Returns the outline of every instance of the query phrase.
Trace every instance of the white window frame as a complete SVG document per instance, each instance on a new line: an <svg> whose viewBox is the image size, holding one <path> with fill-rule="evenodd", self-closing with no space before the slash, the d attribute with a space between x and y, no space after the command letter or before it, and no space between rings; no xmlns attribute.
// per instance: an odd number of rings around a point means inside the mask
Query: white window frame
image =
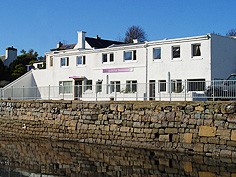
<svg viewBox="0 0 236 177"><path fill-rule="evenodd" d="M159 94L161 92L167 92L167 84L166 80L158 80L158 90Z"/></svg>
<svg viewBox="0 0 236 177"><path fill-rule="evenodd" d="M161 57L161 47L157 47L153 48L153 60L155 61L163 59ZM156 50L160 50L160 57L159 58L155 58L154 50L155 51Z"/></svg>
<svg viewBox="0 0 236 177"><path fill-rule="evenodd" d="M53 67L53 56L49 56L49 67Z"/></svg>
<svg viewBox="0 0 236 177"><path fill-rule="evenodd" d="M174 47L173 45L171 49L173 50L171 50L172 54L172 60L180 60L181 56L181 46L179 45L175 45ZM179 48L179 57L174 57L174 48Z"/></svg>
<svg viewBox="0 0 236 177"><path fill-rule="evenodd" d="M101 93L102 91L102 80L98 80L100 81L96 81L96 93Z"/></svg>
<svg viewBox="0 0 236 177"><path fill-rule="evenodd" d="M124 62L131 61L136 61L137 59L137 51L135 50L131 50L129 51L124 51L123 56ZM126 53L131 53L131 55L130 59L127 59L125 58L126 56L125 57Z"/></svg>
<svg viewBox="0 0 236 177"><path fill-rule="evenodd" d="M73 92L73 88L72 90L73 86L73 82L71 81L59 81L59 94L72 94Z"/></svg>
<svg viewBox="0 0 236 177"><path fill-rule="evenodd" d="M86 65L86 56L77 56L76 59L76 64L77 66ZM79 63L79 58L81 58L81 63Z"/></svg>
<svg viewBox="0 0 236 177"><path fill-rule="evenodd" d="M103 53L102 56L102 63L113 63L114 61L114 53ZM106 61L104 61L104 56L106 56ZM112 55L113 57L113 61L111 61L112 56L111 58Z"/></svg>
<svg viewBox="0 0 236 177"><path fill-rule="evenodd" d="M191 45L191 50L192 48L191 52L192 50L192 55L191 55L194 60L194 58L201 59L202 54L202 50L201 43L195 43ZM200 46L199 50L200 48L200 55L194 55L194 46Z"/></svg>
<svg viewBox="0 0 236 177"><path fill-rule="evenodd" d="M116 92L120 92L121 82L119 81L110 81L110 87L111 85L110 90L111 94L112 93L116 91Z"/></svg>
<svg viewBox="0 0 236 177"><path fill-rule="evenodd" d="M133 93L137 92L137 87L138 83L137 85L137 80L127 80L126 83L126 93Z"/></svg>
<svg viewBox="0 0 236 177"><path fill-rule="evenodd" d="M88 91L92 91L93 87L92 82L92 80L88 79L89 80L84 80L84 91L85 93L88 89Z"/></svg>
<svg viewBox="0 0 236 177"><path fill-rule="evenodd" d="M171 92L174 93L181 93L183 90L182 80L180 79L173 79L175 80L171 80Z"/></svg>
<svg viewBox="0 0 236 177"><path fill-rule="evenodd" d="M62 57L64 58L60 58L60 66L63 67L68 67L69 65L69 57ZM62 65L62 60L65 60L65 65Z"/></svg>

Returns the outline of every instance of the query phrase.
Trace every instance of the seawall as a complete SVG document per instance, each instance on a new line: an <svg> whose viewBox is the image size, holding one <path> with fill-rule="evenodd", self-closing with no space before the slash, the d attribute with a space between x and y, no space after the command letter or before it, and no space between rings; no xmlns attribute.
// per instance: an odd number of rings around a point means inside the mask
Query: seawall
<svg viewBox="0 0 236 177"><path fill-rule="evenodd" d="M236 157L236 106L235 102L157 102L153 101L131 102L90 102L68 101L1 101L0 124L0 135L6 137L16 137L40 139L67 140L106 145L111 145L127 147L184 152L204 155L209 156Z"/></svg>

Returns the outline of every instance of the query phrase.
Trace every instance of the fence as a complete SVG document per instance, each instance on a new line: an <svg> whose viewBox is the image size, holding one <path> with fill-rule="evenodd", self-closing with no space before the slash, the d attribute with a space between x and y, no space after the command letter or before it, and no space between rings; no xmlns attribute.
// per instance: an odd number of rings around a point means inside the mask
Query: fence
<svg viewBox="0 0 236 177"><path fill-rule="evenodd" d="M176 81L166 82L162 81L146 83L138 83L135 81L129 81L125 84L121 84L117 81L107 85L101 84L91 85L72 85L72 82L66 85L62 86L29 87L15 87L1 88L0 93L0 98L6 100L6 99L17 100L61 100L59 99L68 100L98 101L114 100L117 101L147 100L168 101L192 101L197 100L201 101L210 100L231 100L236 98L236 80L229 81L219 80L210 81L206 81L174 80Z"/></svg>

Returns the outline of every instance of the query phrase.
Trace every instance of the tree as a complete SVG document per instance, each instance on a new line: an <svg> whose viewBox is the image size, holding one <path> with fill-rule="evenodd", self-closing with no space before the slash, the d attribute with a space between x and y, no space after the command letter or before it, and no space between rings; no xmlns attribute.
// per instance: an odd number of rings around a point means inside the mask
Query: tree
<svg viewBox="0 0 236 177"><path fill-rule="evenodd" d="M140 26L136 26L134 25L130 27L129 27L126 32L125 35L125 37L124 42L129 43L133 43L133 39L137 39L138 41L142 42L146 40L147 40L147 35L145 31Z"/></svg>
<svg viewBox="0 0 236 177"><path fill-rule="evenodd" d="M23 48L20 52L20 53L25 54L26 54L26 52Z"/></svg>
<svg viewBox="0 0 236 177"><path fill-rule="evenodd" d="M13 78L17 78L24 74L25 72L26 74L26 68L23 64L19 64L15 66L15 70L13 71L12 76Z"/></svg>
<svg viewBox="0 0 236 177"><path fill-rule="evenodd" d="M236 36L236 29L233 29L229 30L226 34L226 36Z"/></svg>
<svg viewBox="0 0 236 177"><path fill-rule="evenodd" d="M26 64L27 65L33 62L34 61L38 61L37 58L38 54L32 49L30 49L28 53L24 53L21 55L17 56L17 60L16 58L9 66L9 70L10 74L8 77L9 77L8 80L12 80L16 79L27 72L26 68ZM21 50L24 51L26 50Z"/></svg>
<svg viewBox="0 0 236 177"><path fill-rule="evenodd" d="M213 31L211 34L220 35L220 33L217 33Z"/></svg>

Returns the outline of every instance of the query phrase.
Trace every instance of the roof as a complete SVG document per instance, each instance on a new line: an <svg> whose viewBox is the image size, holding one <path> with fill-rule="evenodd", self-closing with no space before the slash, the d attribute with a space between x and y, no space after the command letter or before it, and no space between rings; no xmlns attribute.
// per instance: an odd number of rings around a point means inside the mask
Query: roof
<svg viewBox="0 0 236 177"><path fill-rule="evenodd" d="M64 50L69 49L73 49L74 48L76 44L69 44L67 45L63 45L58 48L54 49L51 49L51 51Z"/></svg>
<svg viewBox="0 0 236 177"><path fill-rule="evenodd" d="M126 44L122 42L108 40L104 40L100 38L96 37L98 38L95 38L85 37L85 41L93 48L106 48L112 45L113 44ZM51 51L66 50L68 49L72 49L77 45L75 44L69 44L67 45L62 45L58 48L54 49L51 49Z"/></svg>
<svg viewBox="0 0 236 177"><path fill-rule="evenodd" d="M93 48L106 48L112 45L113 44L125 44L122 42L108 40L104 40L99 38L94 38L86 37L85 39L89 45Z"/></svg>

